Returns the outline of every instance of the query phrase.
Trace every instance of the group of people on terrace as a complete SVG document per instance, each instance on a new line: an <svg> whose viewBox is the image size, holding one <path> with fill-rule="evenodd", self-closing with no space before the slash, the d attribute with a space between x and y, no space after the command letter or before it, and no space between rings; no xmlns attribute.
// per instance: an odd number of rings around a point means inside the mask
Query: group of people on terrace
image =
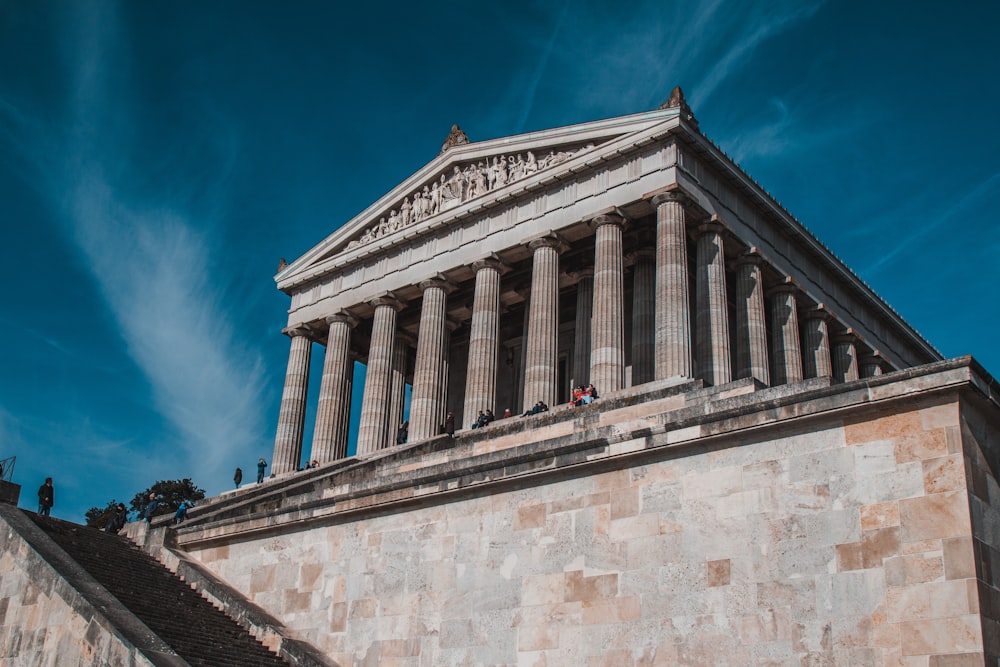
<svg viewBox="0 0 1000 667"><path fill-rule="evenodd" d="M592 383L589 384L576 386L572 391L571 405L576 406L588 405L599 397L596 389Z"/></svg>

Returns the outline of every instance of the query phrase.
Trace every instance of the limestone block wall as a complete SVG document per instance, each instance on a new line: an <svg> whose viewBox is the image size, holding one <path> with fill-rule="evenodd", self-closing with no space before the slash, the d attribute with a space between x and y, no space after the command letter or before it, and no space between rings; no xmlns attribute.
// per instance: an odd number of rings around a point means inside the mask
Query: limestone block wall
<svg viewBox="0 0 1000 667"><path fill-rule="evenodd" d="M25 665L59 667L115 665L119 666L152 667L153 663L122 639L114 630L112 624L84 599L82 595L53 569L8 521L5 513L0 513L0 667Z"/></svg>
<svg viewBox="0 0 1000 667"><path fill-rule="evenodd" d="M964 446L964 464L970 503L974 553L974 563L965 563L964 575L975 568L987 665L1000 665L1000 487L997 483L997 472L1000 467L1000 422L990 410L971 404L963 405L961 426Z"/></svg>
<svg viewBox="0 0 1000 667"><path fill-rule="evenodd" d="M961 394L951 391L847 409L842 401L810 418L729 432L702 427L702 436L681 449L665 448L622 458L619 467L586 468L530 478L496 493L433 499L423 506L373 511L310 528L288 529L192 549L192 555L332 658L344 665L749 665L983 665L985 624L995 627L995 614L981 616L982 553L1000 554L995 510L982 506L971 514L967 471L975 438L963 427ZM992 508L997 507L995 468L979 467ZM768 413L749 411L741 424L765 424Z"/></svg>

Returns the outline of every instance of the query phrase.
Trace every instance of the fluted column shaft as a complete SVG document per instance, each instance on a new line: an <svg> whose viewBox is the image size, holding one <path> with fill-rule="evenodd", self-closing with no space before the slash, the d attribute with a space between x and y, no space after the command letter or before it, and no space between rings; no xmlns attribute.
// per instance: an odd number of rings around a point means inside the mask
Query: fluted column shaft
<svg viewBox="0 0 1000 667"><path fill-rule="evenodd" d="M394 299L381 298L373 301L374 315L366 378L359 424L357 454L362 455L372 453L386 446L389 441L389 430L388 418L391 383L391 376L398 304Z"/></svg>
<svg viewBox="0 0 1000 667"><path fill-rule="evenodd" d="M696 317L697 365L698 375L708 384L715 386L731 382L731 361L727 299L725 277L725 260L721 226L716 223L699 226L696 256Z"/></svg>
<svg viewBox="0 0 1000 667"><path fill-rule="evenodd" d="M293 329L285 332L291 337L290 351L279 413L274 452L272 459L272 473L277 475L296 471L299 467L302 447L311 350L312 343L303 329Z"/></svg>
<svg viewBox="0 0 1000 667"><path fill-rule="evenodd" d="M590 221L596 232L595 247L595 265L593 299L593 313L591 321L591 355L590 380L601 393L617 391L624 387L624 302L622 236L623 219L616 215L602 215Z"/></svg>
<svg viewBox="0 0 1000 667"><path fill-rule="evenodd" d="M632 332L632 386L652 381L654 377L655 361L655 306L656 302L655 279L655 251L649 248L634 252L635 263L633 277Z"/></svg>
<svg viewBox="0 0 1000 667"><path fill-rule="evenodd" d="M329 328L310 458L321 463L346 458L346 435L350 409L350 383L353 365L350 355L350 344L351 330L357 323L351 316L344 314L327 317Z"/></svg>
<svg viewBox="0 0 1000 667"><path fill-rule="evenodd" d="M396 443L396 433L403 420L405 399L407 360L410 347L405 339L397 333L392 353L390 389L387 420L388 434L390 444Z"/></svg>
<svg viewBox="0 0 1000 667"><path fill-rule="evenodd" d="M803 377L796 299L796 288L789 285L783 285L772 290L770 301L771 327L771 349L774 366L773 383L777 385L800 381Z"/></svg>
<svg viewBox="0 0 1000 667"><path fill-rule="evenodd" d="M850 382L860 378L855 335L849 333L833 337L833 371L834 379L840 382Z"/></svg>
<svg viewBox="0 0 1000 667"><path fill-rule="evenodd" d="M447 284L440 280L430 280L419 283L424 292L417 344L417 349L410 414L410 437L414 442L437 435L442 410L444 357L446 353L446 330Z"/></svg>
<svg viewBox="0 0 1000 667"><path fill-rule="evenodd" d="M654 196L652 200L657 212L655 347L655 378L660 379L677 376L694 378L692 356L685 214L682 194L674 192Z"/></svg>
<svg viewBox="0 0 1000 667"><path fill-rule="evenodd" d="M572 379L573 385L585 385L590 382L591 338L591 331L594 287L594 274L593 269L587 268L578 272L576 312L574 335L574 349Z"/></svg>
<svg viewBox="0 0 1000 667"><path fill-rule="evenodd" d="M833 373L828 325L828 315L824 310L814 309L805 314L802 330L803 336L802 344L803 376L807 378L820 377L831 377Z"/></svg>
<svg viewBox="0 0 1000 667"><path fill-rule="evenodd" d="M476 275L470 335L465 394L462 419L462 424L469 425L480 410L491 409L495 411L499 330L500 288L500 263L494 260L484 260L473 264Z"/></svg>
<svg viewBox="0 0 1000 667"><path fill-rule="evenodd" d="M551 406L555 403L557 394L558 332L558 307L559 241L546 238L531 242L530 247L533 251L533 267L527 338L523 404L526 411L540 400Z"/></svg>
<svg viewBox="0 0 1000 667"><path fill-rule="evenodd" d="M766 385L770 385L770 376L768 364L767 337L763 282L760 257L755 254L746 254L736 263L736 355L737 375L739 379L752 377Z"/></svg>

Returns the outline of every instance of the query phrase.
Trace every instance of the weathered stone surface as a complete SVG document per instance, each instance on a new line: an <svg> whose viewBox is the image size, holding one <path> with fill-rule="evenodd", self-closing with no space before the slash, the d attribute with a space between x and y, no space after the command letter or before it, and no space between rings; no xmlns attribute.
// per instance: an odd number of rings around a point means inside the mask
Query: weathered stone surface
<svg viewBox="0 0 1000 667"><path fill-rule="evenodd" d="M178 532L179 542L204 564L346 665L363 655L386 664L410 658L428 664L619 664L626 653L634 663L751 664L935 663L993 655L985 629L996 623L984 605L977 554L999 553L996 512L984 500L970 513L967 471L979 466L988 498L1000 498L983 450L994 445L997 411L966 408L971 384L953 384L960 361L878 377L868 389L816 380L766 390L747 380L720 387L663 384L647 394L628 393L584 408L555 410L532 420L500 420L489 433L475 431L404 447L330 471L313 471L224 505L204 507L205 517ZM960 452L949 452L946 431L961 428ZM608 414L629 415L625 425Z"/></svg>

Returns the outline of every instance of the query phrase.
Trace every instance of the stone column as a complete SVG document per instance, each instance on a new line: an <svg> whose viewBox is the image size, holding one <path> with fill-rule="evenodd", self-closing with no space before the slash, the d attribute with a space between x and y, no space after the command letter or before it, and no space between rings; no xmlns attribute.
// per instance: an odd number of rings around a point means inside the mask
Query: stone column
<svg viewBox="0 0 1000 667"><path fill-rule="evenodd" d="M440 385L441 389L440 404L440 409L437 417L439 426L443 426L449 408L448 401L448 392L451 364L451 360L453 353L451 342L453 334L461 325L462 323L446 318L443 340L443 362L441 366L441 378ZM463 423L457 420L462 415L456 415L456 429L463 429Z"/></svg>
<svg viewBox="0 0 1000 667"><path fill-rule="evenodd" d="M833 336L833 378L839 382L850 382L860 378L856 343L858 338L849 329L846 333Z"/></svg>
<svg viewBox="0 0 1000 667"><path fill-rule="evenodd" d="M391 375L397 314L401 304L392 297L380 297L370 302L374 309L374 314L368 364L359 425L357 455L369 454L387 446L390 440L388 418L391 383Z"/></svg>
<svg viewBox="0 0 1000 667"><path fill-rule="evenodd" d="M765 385L770 384L767 348L767 335L761 257L752 250L743 255L736 263L736 357L737 375L739 379L753 377Z"/></svg>
<svg viewBox="0 0 1000 667"><path fill-rule="evenodd" d="M654 337L655 325L655 251L650 247L633 253L635 259L633 280L632 333L632 386L649 382L654 379L655 359L655 341Z"/></svg>
<svg viewBox="0 0 1000 667"><path fill-rule="evenodd" d="M574 351L572 373L572 382L576 385L584 385L590 382L590 366L592 338L591 334L594 285L594 269L586 268L578 272L576 314L574 333Z"/></svg>
<svg viewBox="0 0 1000 667"><path fill-rule="evenodd" d="M623 218L614 214L597 216L590 222L596 233L595 248L595 266L593 296L593 311L591 321L591 347L590 382L594 384L600 395L621 390L624 386L624 302L622 236Z"/></svg>
<svg viewBox="0 0 1000 667"><path fill-rule="evenodd" d="M283 331L292 339L278 421L272 465L272 474L279 475L296 471L300 462L303 439L306 403L312 341L309 339L307 330L303 328L294 328Z"/></svg>
<svg viewBox="0 0 1000 667"><path fill-rule="evenodd" d="M469 425L480 409L491 409L497 412L496 395L500 299L500 280L502 264L493 258L473 263L476 276L470 335L465 394L462 418L462 424Z"/></svg>
<svg viewBox="0 0 1000 667"><path fill-rule="evenodd" d="M821 306L810 310L803 313L802 340L802 356L803 376L807 378L820 377L831 377L833 373L832 366L828 325L829 313Z"/></svg>
<svg viewBox="0 0 1000 667"><path fill-rule="evenodd" d="M685 216L684 203L686 199L681 193L675 191L653 196L652 202L657 212L655 345L655 378L662 379L678 376L689 378L694 378L692 357Z"/></svg>
<svg viewBox="0 0 1000 667"><path fill-rule="evenodd" d="M448 284L444 280L435 279L421 282L420 286L423 291L423 302L417 344L417 349L410 414L410 441L417 441L437 435L442 406L446 344L445 332Z"/></svg>
<svg viewBox="0 0 1000 667"><path fill-rule="evenodd" d="M533 252L533 264L526 352L523 410L527 410L540 400L551 406L555 403L557 394L558 350L558 285L560 243L557 238L548 237L532 241L529 245Z"/></svg>
<svg viewBox="0 0 1000 667"><path fill-rule="evenodd" d="M797 382L803 379L801 347L800 346L796 299L797 288L793 285L785 283L772 289L770 295L771 333L771 354L774 366L773 371L773 385Z"/></svg>
<svg viewBox="0 0 1000 667"><path fill-rule="evenodd" d="M350 387L353 363L350 353L351 330L358 322L346 312L326 318L329 328L310 458L322 463L345 458L347 447L345 436L350 412Z"/></svg>
<svg viewBox="0 0 1000 667"><path fill-rule="evenodd" d="M867 378L881 376L884 372L883 360L877 351L862 357L860 364L862 377Z"/></svg>
<svg viewBox="0 0 1000 667"><path fill-rule="evenodd" d="M387 421L389 438L392 444L397 444L396 439L399 426L403 420L404 411L407 363L411 343L398 332L394 343L390 376L391 376L390 385L389 404Z"/></svg>
<svg viewBox="0 0 1000 667"><path fill-rule="evenodd" d="M698 375L709 385L716 386L732 381L727 299L725 279L725 260L721 224L710 223L698 227L696 259L696 317L697 365Z"/></svg>

